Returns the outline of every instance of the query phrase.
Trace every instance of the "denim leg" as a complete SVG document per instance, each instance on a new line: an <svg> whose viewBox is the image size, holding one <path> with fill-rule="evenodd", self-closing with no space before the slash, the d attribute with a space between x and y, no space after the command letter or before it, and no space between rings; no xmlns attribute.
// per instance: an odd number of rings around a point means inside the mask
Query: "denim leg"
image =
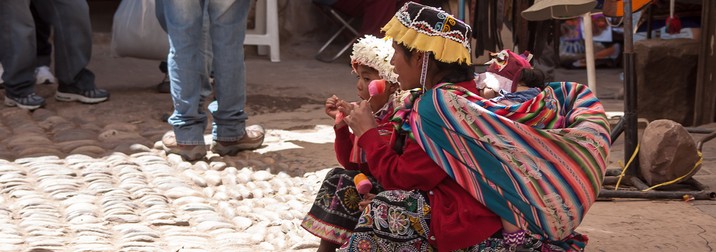
<svg viewBox="0 0 716 252"><path fill-rule="evenodd" d="M166 22L164 11L164 0L155 0L155 15L160 25L165 32L167 31Z"/></svg>
<svg viewBox="0 0 716 252"><path fill-rule="evenodd" d="M209 0L209 14L211 21L210 33L212 39L213 57L213 67L215 79L215 94L217 105L215 110L211 110L213 117L212 133L214 140L223 141L236 141L245 135L245 122L248 116L244 111L246 96L245 92L246 84L246 78L243 47L245 36L250 0L239 0L227 1Z"/></svg>
<svg viewBox="0 0 716 252"><path fill-rule="evenodd" d="M55 69L55 74L58 80L58 89L70 88L76 88L82 90L90 90L95 89L95 77L93 73L86 68L90 60L92 49L92 33L89 12L89 7L86 0L52 0L50 1L34 1L37 12L49 21L54 29Z"/></svg>
<svg viewBox="0 0 716 252"><path fill-rule="evenodd" d="M200 50L206 62L204 73L202 75L202 89L201 93L202 101L212 94L212 89L210 81L211 65L211 60L212 56L211 49L210 40L208 36L209 22L208 16L205 12L204 19L202 29L204 47ZM155 0L155 15L158 20L160 25L165 32L167 31L165 14L164 13L164 0Z"/></svg>
<svg viewBox="0 0 716 252"><path fill-rule="evenodd" d="M36 66L36 40L35 27L30 8L30 0L22 0L4 1L0 0L0 61L5 69L2 78L4 81L6 96L15 97L25 97L34 92L35 77L34 76L34 70Z"/></svg>
<svg viewBox="0 0 716 252"><path fill-rule="evenodd" d="M203 40L202 41L202 47L200 51L204 61L204 65L202 74L201 79L202 84L201 95L201 105L203 106L207 100L213 94L213 89L211 81L212 63L213 56L211 42L212 40L209 33L210 25L211 24L207 10L205 10L204 13L202 27Z"/></svg>
<svg viewBox="0 0 716 252"><path fill-rule="evenodd" d="M203 1L164 1L164 11L167 30L169 36L170 50L168 57L168 67L171 86L171 93L174 104L174 111L167 121L173 126L178 144L187 145L204 145L203 133L207 123L207 116L203 111L201 107L202 80L201 76L205 69L205 58L200 52L204 44L202 29L203 17Z"/></svg>

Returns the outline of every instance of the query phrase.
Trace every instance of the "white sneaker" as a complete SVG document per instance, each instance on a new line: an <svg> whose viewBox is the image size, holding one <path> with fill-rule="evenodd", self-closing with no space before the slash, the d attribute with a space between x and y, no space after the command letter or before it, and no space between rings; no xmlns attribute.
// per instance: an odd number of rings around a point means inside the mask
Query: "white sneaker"
<svg viewBox="0 0 716 252"><path fill-rule="evenodd" d="M35 72L36 84L50 84L57 83L57 78L53 75L48 66L40 66L35 69Z"/></svg>

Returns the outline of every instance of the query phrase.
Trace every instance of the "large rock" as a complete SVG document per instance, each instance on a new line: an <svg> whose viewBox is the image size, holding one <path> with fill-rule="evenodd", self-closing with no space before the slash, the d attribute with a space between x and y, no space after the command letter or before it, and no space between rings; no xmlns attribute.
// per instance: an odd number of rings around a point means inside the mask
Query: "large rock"
<svg viewBox="0 0 716 252"><path fill-rule="evenodd" d="M699 41L691 39L679 39L671 40L651 39L635 42L634 49L636 56L635 68L637 85L638 107L638 116L650 120L669 119L685 125L693 124L694 103L699 47Z"/></svg>
<svg viewBox="0 0 716 252"><path fill-rule="evenodd" d="M650 123L644 131L640 145L639 156L640 172L646 183L651 186L661 183L674 180L682 176L688 175L678 180L682 181L689 178L697 171L692 168L699 158L696 147L695 141L685 128L680 124L670 120L657 120Z"/></svg>

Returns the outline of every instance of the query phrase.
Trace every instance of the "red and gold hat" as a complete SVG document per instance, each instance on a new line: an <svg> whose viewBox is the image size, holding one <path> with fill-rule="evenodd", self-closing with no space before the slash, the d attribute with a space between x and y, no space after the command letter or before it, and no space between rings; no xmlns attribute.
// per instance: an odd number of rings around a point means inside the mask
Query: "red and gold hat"
<svg viewBox="0 0 716 252"><path fill-rule="evenodd" d="M387 37L391 38L395 41L411 49L415 49L422 52L429 52L434 54L436 60L446 63L453 63L455 62L468 64L472 63L470 51L471 30L470 26L441 9L423 5L413 2L408 2L400 8L393 18L382 28Z"/></svg>

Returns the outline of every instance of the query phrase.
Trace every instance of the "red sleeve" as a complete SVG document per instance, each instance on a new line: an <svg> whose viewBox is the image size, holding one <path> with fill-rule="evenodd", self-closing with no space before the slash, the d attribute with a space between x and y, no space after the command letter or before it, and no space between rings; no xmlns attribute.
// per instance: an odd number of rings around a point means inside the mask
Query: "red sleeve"
<svg viewBox="0 0 716 252"><path fill-rule="evenodd" d="M392 144L380 135L376 127L364 133L358 140L358 145L364 149L366 153L369 166L370 172L385 189L392 189L411 190L416 189L426 191L433 188L444 179L447 175L422 149L419 145L411 140L407 140L402 154L398 155L392 148Z"/></svg>
<svg viewBox="0 0 716 252"><path fill-rule="evenodd" d="M351 151L353 146L353 142L355 137L349 130L349 127L344 125L343 127L339 128L334 127L335 135L334 148L336 155L337 160L345 169L352 170L359 170L359 165L355 163L351 163L350 160Z"/></svg>

